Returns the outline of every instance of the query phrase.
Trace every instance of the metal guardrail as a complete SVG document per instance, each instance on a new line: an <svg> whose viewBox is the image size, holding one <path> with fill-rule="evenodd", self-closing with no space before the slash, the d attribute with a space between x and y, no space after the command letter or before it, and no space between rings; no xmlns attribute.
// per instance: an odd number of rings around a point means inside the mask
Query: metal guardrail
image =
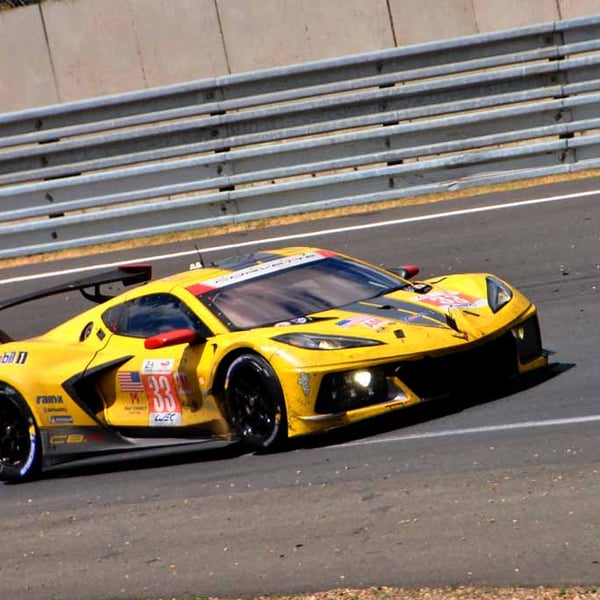
<svg viewBox="0 0 600 600"><path fill-rule="evenodd" d="M367 203L431 192L600 166L600 16L516 29L188 83L0 115L0 259L322 209Z"/></svg>
<svg viewBox="0 0 600 600"><path fill-rule="evenodd" d="M25 6L39 3L42 0L0 0L0 9L5 8L17 8L21 6Z"/></svg>

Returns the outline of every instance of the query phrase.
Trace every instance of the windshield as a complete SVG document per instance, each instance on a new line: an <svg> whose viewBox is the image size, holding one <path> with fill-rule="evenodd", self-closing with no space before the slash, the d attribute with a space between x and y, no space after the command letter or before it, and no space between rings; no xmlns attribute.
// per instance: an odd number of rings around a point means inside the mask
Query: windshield
<svg viewBox="0 0 600 600"><path fill-rule="evenodd" d="M342 306L379 295L405 285L401 280L359 263L337 257L330 257L318 261L288 269L273 272L204 293L199 297L232 329L247 329L296 319L317 312Z"/></svg>

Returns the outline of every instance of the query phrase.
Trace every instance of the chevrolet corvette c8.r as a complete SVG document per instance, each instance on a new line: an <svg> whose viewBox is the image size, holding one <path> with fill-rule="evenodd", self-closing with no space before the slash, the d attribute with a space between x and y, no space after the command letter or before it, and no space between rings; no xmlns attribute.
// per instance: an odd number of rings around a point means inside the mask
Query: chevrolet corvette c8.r
<svg viewBox="0 0 600 600"><path fill-rule="evenodd" d="M284 443L287 438L328 430L435 398L458 397L466 387L512 377L546 366L535 306L515 288L492 274L450 274L415 282L416 266L389 270L335 252L303 247L255 252L152 281L149 266L130 265L2 302L0 309L76 289L97 305L40 336L16 341L2 332L0 351L0 480L18 481L31 478L44 468L94 456L202 440L241 441L252 448L269 449ZM119 281L125 285L142 284L111 297L101 291L102 286Z"/></svg>

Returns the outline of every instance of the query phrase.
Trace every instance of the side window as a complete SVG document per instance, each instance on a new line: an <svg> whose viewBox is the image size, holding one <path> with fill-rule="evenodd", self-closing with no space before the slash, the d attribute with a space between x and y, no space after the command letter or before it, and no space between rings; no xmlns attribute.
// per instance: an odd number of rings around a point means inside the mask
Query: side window
<svg viewBox="0 0 600 600"><path fill-rule="evenodd" d="M189 328L209 336L207 329L197 316L182 302L174 296L163 293L139 297L106 310L102 317L104 323L109 330L120 335L144 338L176 329Z"/></svg>

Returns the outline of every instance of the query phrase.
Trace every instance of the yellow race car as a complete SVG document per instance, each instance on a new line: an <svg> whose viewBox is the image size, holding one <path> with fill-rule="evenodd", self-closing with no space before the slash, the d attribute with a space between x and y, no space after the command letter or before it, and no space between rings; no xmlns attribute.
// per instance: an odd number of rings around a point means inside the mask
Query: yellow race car
<svg viewBox="0 0 600 600"><path fill-rule="evenodd" d="M511 377L546 366L535 306L512 286L490 274L447 275L414 282L419 268L410 266L389 270L335 252L305 247L256 252L153 281L148 265L127 266L0 303L0 309L76 289L97 305L41 336L15 342L2 332L0 352L0 479L14 481L30 479L42 469L70 461L129 450L209 440L240 441L256 449L273 449L290 437L315 433L400 409L429 399L459 396L467 384ZM106 295L103 288L118 281L125 285L142 284L112 297Z"/></svg>

